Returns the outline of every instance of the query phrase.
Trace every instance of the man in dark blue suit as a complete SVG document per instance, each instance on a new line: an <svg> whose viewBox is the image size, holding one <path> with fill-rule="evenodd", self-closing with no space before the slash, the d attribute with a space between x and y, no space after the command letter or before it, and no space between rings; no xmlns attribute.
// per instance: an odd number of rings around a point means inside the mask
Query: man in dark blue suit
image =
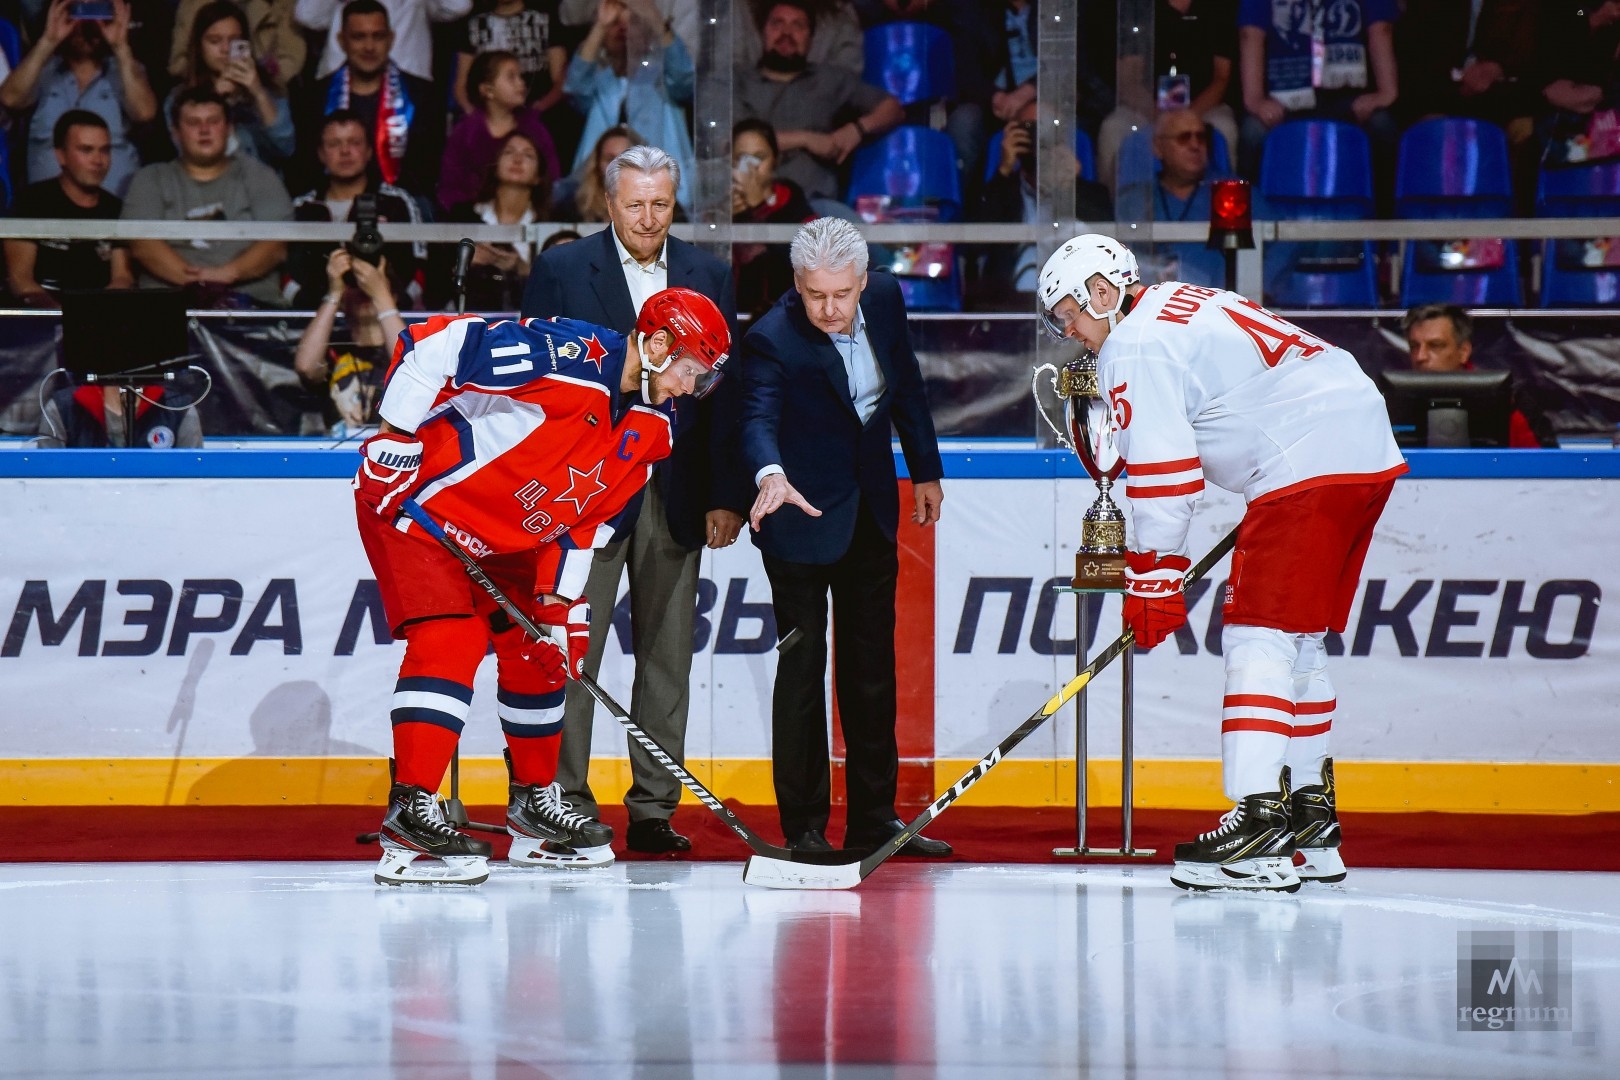
<svg viewBox="0 0 1620 1080"><path fill-rule="evenodd" d="M638 512L632 504L625 535L597 552L585 591L594 611L587 670L596 677L624 570L628 565L635 672L630 710L637 724L679 761L684 757L700 549L725 547L737 539L749 494L745 476L734 469L728 440L735 416L736 382L726 379L707 400L678 406L674 454L658 465ZM727 264L668 234L674 213L680 166L661 149L637 145L611 162L604 179L611 226L595 235L547 250L534 264L521 308L525 317L565 316L631 333L645 298L666 287L691 288L715 301L736 335L735 286ZM633 784L625 799L630 822L626 845L637 852L666 853L690 850L690 842L668 824L682 791L680 783L637 744L629 742ZM587 780L595 700L569 683L557 779L574 808L594 818L600 814Z"/></svg>
<svg viewBox="0 0 1620 1080"><path fill-rule="evenodd" d="M912 520L927 527L940 518L942 466L918 361L909 342L903 298L893 277L880 273L867 278L867 246L855 226L839 218L818 218L801 228L789 249L796 285L751 330L742 344L742 458L759 489L749 517L771 586L778 634L799 630L803 639L781 652L773 695L773 779L785 839L795 850L829 850L830 775L825 694L828 594L832 597L837 699L846 749L847 820L844 847L874 848L904 829L894 810L899 760L896 741L895 609L899 499L890 432L898 432L915 493ZM950 845L918 836L900 854L949 856Z"/></svg>

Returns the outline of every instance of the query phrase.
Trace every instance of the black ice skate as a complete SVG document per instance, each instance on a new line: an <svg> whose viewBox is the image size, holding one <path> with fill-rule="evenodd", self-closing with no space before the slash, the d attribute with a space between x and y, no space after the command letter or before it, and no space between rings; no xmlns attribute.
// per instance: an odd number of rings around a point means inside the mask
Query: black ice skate
<svg viewBox="0 0 1620 1080"><path fill-rule="evenodd" d="M508 858L514 866L585 869L609 865L615 860L610 845L614 835L611 827L575 811L563 798L561 784L525 785L514 782L509 787L507 830L513 838Z"/></svg>
<svg viewBox="0 0 1620 1080"><path fill-rule="evenodd" d="M417 786L395 783L390 790L390 805L380 831L383 854L373 877L379 885L478 885L489 878L487 859L492 852L491 844L460 833L445 821L435 794Z"/></svg>
<svg viewBox="0 0 1620 1080"><path fill-rule="evenodd" d="M1194 841L1176 845L1171 881L1182 888L1200 890L1223 888L1295 892L1301 887L1300 878L1293 867L1294 843L1289 821L1289 799L1285 770L1280 791L1245 796L1235 808L1222 817L1219 828L1201 835Z"/></svg>
<svg viewBox="0 0 1620 1080"><path fill-rule="evenodd" d="M1341 834L1336 812L1336 794L1332 758L1327 758L1322 766L1321 784L1302 786L1293 792L1290 801L1290 818L1296 849L1304 861L1294 869L1301 880L1330 883L1342 881L1346 876L1346 869L1339 852Z"/></svg>

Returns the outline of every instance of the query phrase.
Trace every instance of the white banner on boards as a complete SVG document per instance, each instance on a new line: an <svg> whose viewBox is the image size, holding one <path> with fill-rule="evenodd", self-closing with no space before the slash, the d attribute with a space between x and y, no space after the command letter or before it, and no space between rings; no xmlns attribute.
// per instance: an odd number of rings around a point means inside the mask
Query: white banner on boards
<svg viewBox="0 0 1620 1080"><path fill-rule="evenodd" d="M331 479L173 480L0 480L11 525L0 553L0 733L6 758L232 757L246 755L387 755L389 699L403 646L385 640L346 482ZM1601 598L1620 587L1610 540L1612 504L1604 481L1434 480L1399 482L1374 544L1343 651L1329 662L1341 699L1335 752L1365 760L1620 762L1620 667L1614 618L1602 616ZM1080 517L1096 491L1083 480L947 480L945 514L936 534L935 755L977 758L1033 710L1074 667L1074 600L1049 588L1071 575ZM687 754L726 759L768 758L775 633L768 585L757 554L747 541L704 555ZM1222 572L1195 596L1188 631L1136 660L1137 756L1147 758L1212 758L1218 750L1219 634L1211 629ZM468 754L498 754L492 663L481 670L465 743ZM1190 546L1196 557L1238 520L1240 500L1212 490L1196 517ZM610 637L602 684L629 705L628 625L621 616ZM1020 757L1067 759L1074 745L1071 709L1021 747ZM592 748L602 756L623 756L622 731L599 713ZM1119 691L1118 664L1093 685L1092 706L1104 717ZM1118 634L1118 601L1109 597L1096 620L1093 651ZM1118 753L1117 726L1093 721L1093 755Z"/></svg>
<svg viewBox="0 0 1620 1080"><path fill-rule="evenodd" d="M1363 761L1620 762L1620 639L1614 616L1602 617L1601 598L1620 590L1620 568L1612 554L1613 487L1597 480L1405 480L1398 482L1372 546L1348 628L1328 666L1341 704L1334 728L1335 753ZM1051 686L1074 671L1074 596L1051 591L1071 577L1081 517L1096 492L1088 481L1001 480L954 483L937 563L936 755L976 758L1038 705ZM1228 560L1193 594L1187 631L1135 659L1135 752L1140 759L1217 757L1223 676L1217 615ZM1091 755L1119 755L1118 709L1118 663L1091 684ZM1195 561L1241 518L1241 498L1211 487L1195 516L1188 549ZM1073 756L1073 710L1068 708L1025 744L1036 758ZM1118 599L1108 597L1094 623L1093 654L1120 633Z"/></svg>

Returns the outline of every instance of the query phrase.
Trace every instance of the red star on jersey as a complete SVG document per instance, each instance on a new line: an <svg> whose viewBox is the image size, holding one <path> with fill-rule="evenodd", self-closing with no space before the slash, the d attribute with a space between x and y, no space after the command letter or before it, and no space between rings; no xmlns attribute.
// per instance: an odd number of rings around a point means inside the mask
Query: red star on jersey
<svg viewBox="0 0 1620 1080"><path fill-rule="evenodd" d="M583 340L586 350L585 360L594 364L600 373L602 369L602 361L608 354L608 350L601 344L596 336L593 335Z"/></svg>
<svg viewBox="0 0 1620 1080"><path fill-rule="evenodd" d="M582 514L585 506L598 495L608 490L608 485L601 482L600 475L604 463L600 460L590 471L583 471L568 465L570 484L567 490L557 497L557 502L570 501L576 505L576 514Z"/></svg>

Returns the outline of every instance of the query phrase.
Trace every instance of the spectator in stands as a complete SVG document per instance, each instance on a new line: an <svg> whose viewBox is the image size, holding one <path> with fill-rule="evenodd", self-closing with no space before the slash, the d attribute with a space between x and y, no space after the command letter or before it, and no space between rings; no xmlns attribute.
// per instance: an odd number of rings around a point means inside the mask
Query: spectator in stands
<svg viewBox="0 0 1620 1080"><path fill-rule="evenodd" d="M380 0L349 0L342 10L338 39L346 61L328 76L318 81L300 110L299 129L301 139L313 139L321 129L320 117L338 109L350 109L362 119L373 151L372 170L377 179L420 194L434 190L444 142L445 94L427 81L410 74L393 59L394 38L388 10ZM308 169L315 159L312 146L300 154L300 163Z"/></svg>
<svg viewBox="0 0 1620 1080"><path fill-rule="evenodd" d="M651 0L601 0L595 21L570 64L565 88L572 102L586 116L581 145L573 165L578 166L588 158L587 150L607 129L621 123L630 124L678 162L682 181L676 199L684 207L691 208L691 174L696 161L683 107L692 101L695 76L691 54ZM635 36L647 42L645 54L631 57L631 21L638 23Z"/></svg>
<svg viewBox="0 0 1620 1080"><path fill-rule="evenodd" d="M354 257L343 247L329 252L324 269L326 292L298 341L293 368L305 382L325 388L327 426L340 436L377 421L375 408L396 340L405 328L390 281L391 275L385 256L375 266ZM341 310L350 340L333 343L332 335Z"/></svg>
<svg viewBox="0 0 1620 1080"><path fill-rule="evenodd" d="M11 210L14 217L28 219L117 220L123 203L101 186L111 165L111 142L107 124L99 115L83 110L69 110L58 119L52 138L61 170L57 177L32 184L20 192ZM21 303L31 307L52 308L60 306L53 294L64 289L83 290L133 287L134 281L127 249L110 241L5 239L4 252L10 293Z"/></svg>
<svg viewBox="0 0 1620 1080"><path fill-rule="evenodd" d="M811 0L816 30L807 55L810 64L843 68L859 78L865 72L863 26L855 5L848 0ZM737 68L746 70L755 67L761 58L763 49L760 28L763 18L760 7L770 5L771 0L738 0L733 7L734 52L733 62ZM920 6L925 6L928 0L917 0Z"/></svg>
<svg viewBox="0 0 1620 1080"><path fill-rule="evenodd" d="M446 216L446 221L518 227L546 220L550 203L550 185L542 169L540 148L524 131L512 131L502 140L495 160L486 170L485 178L474 200L455 206ZM467 309L482 312L512 312L519 308L535 252L530 244L476 243L466 282ZM454 250L446 246L440 250L448 254Z"/></svg>
<svg viewBox="0 0 1620 1080"><path fill-rule="evenodd" d="M775 132L766 121L751 119L738 122L732 130L732 171L731 193L733 222L740 224L802 224L816 216L802 190L792 181L774 176L779 149ZM787 244L733 244L733 271L737 284L737 309L758 316L769 310L783 293L794 286Z"/></svg>
<svg viewBox="0 0 1620 1080"><path fill-rule="evenodd" d="M165 111L169 111L180 92L189 87L210 86L226 101L233 132L229 153L248 155L275 167L294 153L296 139L288 100L255 59L244 14L231 0L214 0L194 12L185 71L165 102Z"/></svg>
<svg viewBox="0 0 1620 1080"><path fill-rule="evenodd" d="M291 221L292 203L278 175L256 159L227 153L231 131L226 102L211 87L193 87L180 93L170 117L180 151L179 160L142 167L131 184L121 215L126 220L211 221ZM284 242L267 240L146 240L131 241L131 252L142 271L140 284L182 287L192 291L192 307L285 306L277 271L287 254Z"/></svg>
<svg viewBox="0 0 1620 1080"><path fill-rule="evenodd" d="M1415 370L1433 372L1472 370L1472 319L1463 309L1454 305L1430 304L1409 309L1401 322L1407 340L1412 366ZM1509 425L1509 447L1514 448L1557 448L1558 442L1551 424L1537 404L1529 387L1515 377L1513 390L1514 408Z"/></svg>
<svg viewBox="0 0 1620 1080"><path fill-rule="evenodd" d="M1620 96L1620 0L1548 0L1542 4L1540 30L1540 94L1552 113L1543 119L1541 138L1547 143L1546 162L1550 165L1575 165L1620 157L1620 141L1614 133Z"/></svg>
<svg viewBox="0 0 1620 1080"><path fill-rule="evenodd" d="M539 150L548 192L559 177L560 170L551 136L536 111L525 103L526 88L517 56L505 51L493 50L478 54L470 67L468 93L475 107L454 126L447 140L437 187L437 201L441 207L450 208L476 197L508 134L518 130Z"/></svg>
<svg viewBox="0 0 1620 1080"><path fill-rule="evenodd" d="M630 126L621 124L607 129L597 138L588 155L557 187L553 195L554 217L560 220L570 220L585 223L610 221L606 198L604 181L607 165L632 146L645 144L645 140Z"/></svg>
<svg viewBox="0 0 1620 1080"><path fill-rule="evenodd" d="M370 170L372 151L362 120L350 110L336 110L322 119L317 152L324 174L321 183L293 201L293 219L302 222L355 221L359 195L372 194L380 223L419 224L423 222L418 200L405 189L377 180ZM302 308L312 307L328 281L329 244L294 244L288 264L293 305ZM423 306L423 284L418 279L428 254L425 243L394 243L384 247L391 292L418 310Z"/></svg>
<svg viewBox="0 0 1620 1080"><path fill-rule="evenodd" d="M525 102L546 120L549 129L554 117L548 114L566 102L563 89L569 52L561 43L561 27L555 0L543 4L538 0L493 0L492 6L485 0L486 10L476 11L466 19L464 38L459 47L453 87L456 104L463 114L471 112L477 105L477 86L468 82L474 60L481 53L500 50L513 54L518 60L526 88Z"/></svg>
<svg viewBox="0 0 1620 1080"><path fill-rule="evenodd" d="M1151 82L1150 98L1124 102L1103 121L1098 134L1097 161L1099 178L1117 194L1124 185L1145 182L1148 178L1116 175L1121 145L1135 129L1147 127L1154 116L1169 110L1189 109L1206 124L1220 132L1230 148L1238 144L1237 120L1227 100L1237 53L1236 0L1155 0L1153 69L1149 81L1136 58L1121 61L1120 85L1135 88Z"/></svg>
<svg viewBox="0 0 1620 1080"><path fill-rule="evenodd" d="M27 178L30 183L55 177L60 168L54 151L54 131L57 120L71 108L96 112L107 124L111 142L111 166L103 186L121 196L141 163L130 137L131 126L156 118L159 106L141 64L135 60L129 45L130 9L126 0L111 0L114 16L109 22L73 19L70 0L52 0L38 40L0 87L0 107L18 113L33 105L27 136Z"/></svg>
<svg viewBox="0 0 1620 1080"><path fill-rule="evenodd" d="M420 80L431 80L434 74L430 23L453 22L470 12L472 0L378 0L386 21L393 31L390 37L392 62L407 75ZM310 30L327 32L326 43L316 70L317 79L325 79L346 63L354 65L354 58L342 39L346 31L347 13L354 0L296 0L295 21ZM444 100L442 96L434 103L441 107Z"/></svg>
<svg viewBox="0 0 1620 1080"><path fill-rule="evenodd" d="M739 70L735 79L734 108L736 117L764 119L774 127L781 151L777 174L798 184L811 200L843 198L839 169L867 138L884 134L902 122L904 115L900 102L882 90L865 83L845 69L813 64L808 59L815 28L815 15L805 0L778 0L768 8L761 36L763 52L754 68Z"/></svg>
<svg viewBox="0 0 1620 1080"><path fill-rule="evenodd" d="M109 386L66 387L53 393L42 410L37 447L50 449L77 448L99 449L132 447L165 448L200 448L204 445L201 426L189 394L172 388L144 387L134 399L135 408L130 441L126 443L124 416L125 399L118 388Z"/></svg>
<svg viewBox="0 0 1620 1080"><path fill-rule="evenodd" d="M1034 0L1003 0L987 5L997 12L989 17L1000 20L1001 32L996 36L997 50L992 72L991 111L996 120L1005 123L1014 120L1036 96L1035 80L1039 55L1039 20ZM1116 47L1115 3L1081 3L1079 13L1080 48L1075 55L1076 97L1075 124L1094 137L1102 120L1114 109L1113 59Z"/></svg>
<svg viewBox="0 0 1620 1080"><path fill-rule="evenodd" d="M542 243L540 247L541 255L555 247L582 239L580 232L570 229L559 229L549 235Z"/></svg>
<svg viewBox="0 0 1620 1080"><path fill-rule="evenodd" d="M1240 0L1238 24L1241 88L1246 115L1240 133L1240 170L1247 176L1256 177L1266 134L1286 119L1313 118L1343 121L1361 126L1372 140L1376 173L1391 175L1399 128L1391 110L1399 97L1393 25L1399 13L1396 0L1337 0L1329 17L1328 5L1299 0Z"/></svg>
<svg viewBox="0 0 1620 1080"><path fill-rule="evenodd" d="M304 37L294 20L295 0L241 0L237 5L244 17L255 56L262 71L276 90L285 93L294 78L302 73L307 53ZM180 0L175 12L172 39L167 65L168 74L180 80L186 75L193 22L199 10L215 0Z"/></svg>
<svg viewBox="0 0 1620 1080"><path fill-rule="evenodd" d="M1153 153L1159 169L1152 180L1128 185L1119 193L1118 216L1123 221L1146 221L1180 223L1206 223L1210 220L1211 194L1209 179L1211 129L1193 109L1187 108L1161 113L1154 127ZM1225 282L1225 264L1221 252L1208 250L1203 243L1156 244L1153 258L1161 260L1162 271L1154 276L1161 280L1175 280L1221 289Z"/></svg>
<svg viewBox="0 0 1620 1080"><path fill-rule="evenodd" d="M1004 128L996 170L984 187L981 198L980 217L986 221L1035 223L1037 206L1035 186L1035 145L1034 126L1038 102L1030 97ZM987 246L980 287L975 291L980 303L998 306L1009 302L1025 306L1035 292L1041 263L1034 245L995 244ZM1076 216L1083 221L1111 221L1116 216L1106 187L1080 176L1080 162L1070 151L1068 158L1076 177Z"/></svg>
<svg viewBox="0 0 1620 1080"><path fill-rule="evenodd" d="M649 19L645 28L652 31L665 26L680 39L689 55L696 56L700 38L700 15L697 0L649 0ZM559 15L563 23L574 28L574 40L578 40L585 33L576 28L591 26L598 14L600 0L559 0ZM640 51L637 47L648 39L637 39L638 29L632 25L631 32L632 51Z"/></svg>
<svg viewBox="0 0 1620 1080"><path fill-rule="evenodd" d="M1405 11L1398 26L1397 47L1402 113L1411 121L1437 116L1466 116L1489 120L1505 128L1516 143L1529 136L1530 118L1540 111L1532 76L1536 58L1537 0L1406 0Z"/></svg>

